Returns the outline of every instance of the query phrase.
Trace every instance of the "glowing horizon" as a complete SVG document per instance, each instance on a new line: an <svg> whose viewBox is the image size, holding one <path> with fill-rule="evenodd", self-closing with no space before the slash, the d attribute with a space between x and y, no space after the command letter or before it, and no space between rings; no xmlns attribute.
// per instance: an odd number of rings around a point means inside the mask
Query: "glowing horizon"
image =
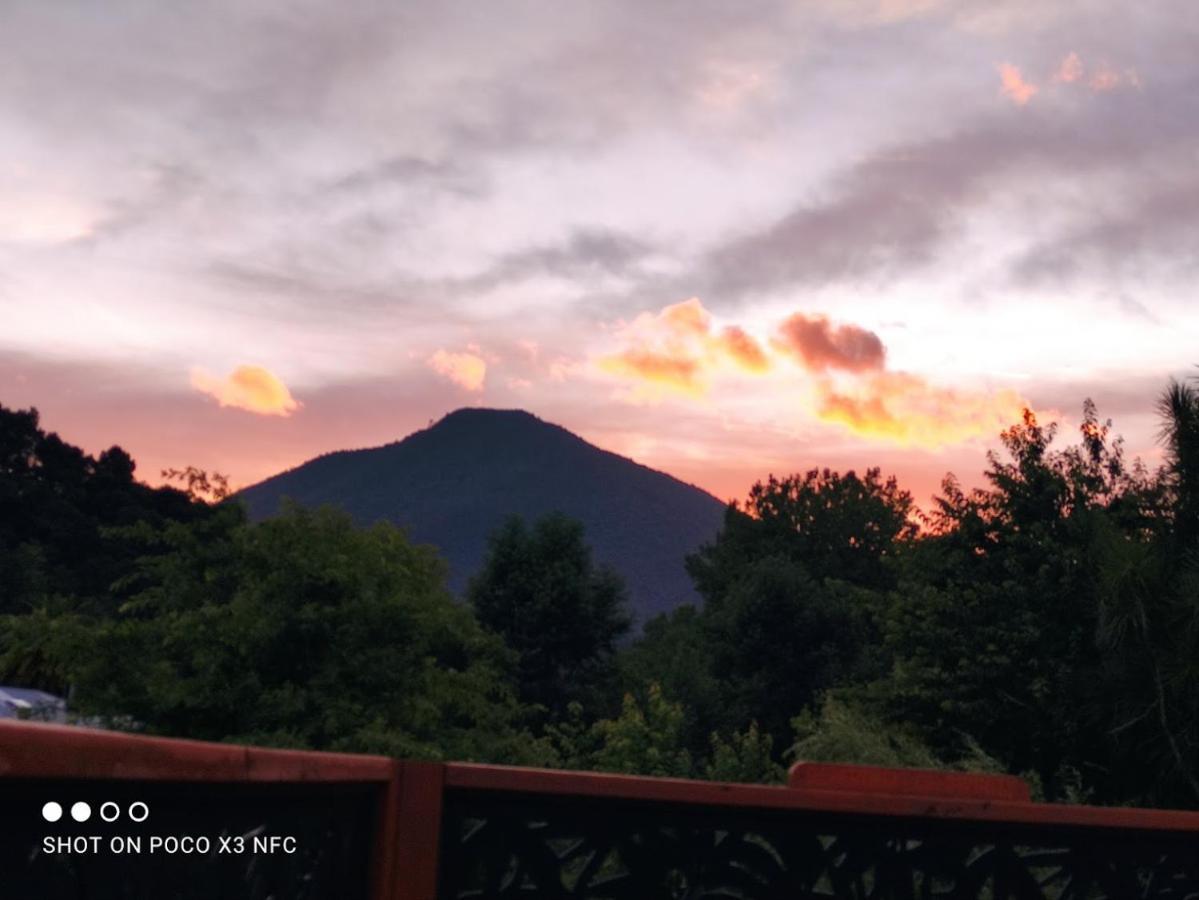
<svg viewBox="0 0 1199 900"><path fill-rule="evenodd" d="M897 474L922 505L947 471L976 484L988 450L1025 405L1063 423L1062 440L1071 440L1086 396L1127 436L1129 453L1154 459L1156 393L1198 361L1199 309L1189 298L1199 226L1199 178L1192 162L1199 69L1180 0L1138 11L1104 0L1064 9L1024 0L816 0L673 12L620 1L585 10L520 0L500 17L474 4L291 6L225 0L183 10L119 1L100 10L84 3L13 4L0 11L0 26L12 39L0 99L0 404L41 409L45 425L93 453L120 442L153 482L159 469L196 464L246 485L325 452L394 441L462 405L522 409L730 500L769 474L875 466Z"/></svg>

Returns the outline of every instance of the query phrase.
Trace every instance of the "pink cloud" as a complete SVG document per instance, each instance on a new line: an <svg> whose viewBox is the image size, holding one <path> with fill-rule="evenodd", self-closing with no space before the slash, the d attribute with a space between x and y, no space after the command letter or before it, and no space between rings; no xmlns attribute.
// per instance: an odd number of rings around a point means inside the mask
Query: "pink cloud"
<svg viewBox="0 0 1199 900"><path fill-rule="evenodd" d="M1092 67L1089 78L1085 78L1087 71L1080 54L1072 50L1061 61L1053 76L1054 81L1066 84L1084 85L1094 92L1108 92L1123 86L1139 88L1142 80L1136 70L1130 67L1121 70L1107 63L1101 63L1096 67ZM1018 69L1015 74L1019 77Z"/></svg>
<svg viewBox="0 0 1199 900"><path fill-rule="evenodd" d="M824 316L811 316L796 312L781 324L775 346L797 359L810 371L822 371L830 368L854 372L882 368L885 360L885 349L877 334L853 324L834 325Z"/></svg>
<svg viewBox="0 0 1199 900"><path fill-rule="evenodd" d="M1062 60L1054 76L1055 80L1066 83L1073 83L1079 81L1084 73L1083 63L1078 53L1072 51Z"/></svg>
<svg viewBox="0 0 1199 900"><path fill-rule="evenodd" d="M1135 69L1130 68L1120 71L1104 63L1093 74L1087 85L1094 91L1099 92L1111 91L1125 85L1136 88L1141 87L1141 80Z"/></svg>
<svg viewBox="0 0 1199 900"><path fill-rule="evenodd" d="M1025 105L1040 90L1036 85L1025 80L1019 68L1009 63L1004 63L999 66L1001 81L1001 93L1007 96L1018 105Z"/></svg>

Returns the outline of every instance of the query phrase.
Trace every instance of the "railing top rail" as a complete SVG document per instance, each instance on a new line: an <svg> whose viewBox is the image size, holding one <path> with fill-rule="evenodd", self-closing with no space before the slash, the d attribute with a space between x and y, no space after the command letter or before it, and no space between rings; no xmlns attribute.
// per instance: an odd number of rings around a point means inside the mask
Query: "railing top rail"
<svg viewBox="0 0 1199 900"><path fill-rule="evenodd" d="M150 737L54 724L0 720L0 778L108 779L167 781L258 782L388 782L395 777L397 762L382 756L269 749L187 740Z"/></svg>
<svg viewBox="0 0 1199 900"><path fill-rule="evenodd" d="M876 816L907 817L1000 823L1199 833L1199 812L1189 811L1035 803L1028 800L985 796L986 787L974 796L954 796L935 785L937 775L949 775L948 784L959 783L964 774L912 770L917 791L923 784L926 793L900 792L900 788L888 791L868 777L861 778L862 790L846 790L846 769L858 769L863 776L870 767L827 766L829 778L806 778L791 786L748 785L586 772L571 772L460 763L445 764L445 785L450 790L502 792L541 796L598 798L666 804L784 811L796 810ZM897 779L905 770L881 769L884 781ZM976 776L990 780L997 776Z"/></svg>
<svg viewBox="0 0 1199 900"><path fill-rule="evenodd" d="M0 778L104 779L205 782L356 782L395 783L406 765L425 791L486 792L562 798L577 797L671 805L829 813L1003 823L1199 833L1199 812L1030 803L1022 784L1009 776L985 776L853 766L801 765L793 767L789 786L750 785L462 763L405 763L382 756L269 749L143 736L52 724L0 721Z"/></svg>

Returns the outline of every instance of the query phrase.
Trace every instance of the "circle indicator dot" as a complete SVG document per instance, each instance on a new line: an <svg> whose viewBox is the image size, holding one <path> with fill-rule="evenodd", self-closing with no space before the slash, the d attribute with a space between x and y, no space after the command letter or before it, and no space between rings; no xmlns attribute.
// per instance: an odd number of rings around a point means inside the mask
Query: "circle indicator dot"
<svg viewBox="0 0 1199 900"><path fill-rule="evenodd" d="M136 822L143 822L148 818L149 812L148 805L140 801L136 801L130 804L128 811L129 818Z"/></svg>
<svg viewBox="0 0 1199 900"><path fill-rule="evenodd" d="M73 804L71 808L71 815L74 820L81 823L87 821L91 815L91 809L90 804L80 801Z"/></svg>
<svg viewBox="0 0 1199 900"><path fill-rule="evenodd" d="M44 819L49 822L56 822L61 819L63 812L62 806L58 802L50 801L45 804L42 808L42 814Z"/></svg>

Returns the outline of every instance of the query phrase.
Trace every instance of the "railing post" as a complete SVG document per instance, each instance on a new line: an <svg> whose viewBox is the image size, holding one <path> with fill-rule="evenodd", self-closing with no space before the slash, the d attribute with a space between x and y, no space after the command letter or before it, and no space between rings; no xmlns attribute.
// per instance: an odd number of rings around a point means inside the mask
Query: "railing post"
<svg viewBox="0 0 1199 900"><path fill-rule="evenodd" d="M396 896L395 881L396 850L398 843L398 832L400 809L400 775L403 763L393 760L389 779L380 792L377 806L374 833L374 840L371 852L370 900L392 900Z"/></svg>
<svg viewBox="0 0 1199 900"><path fill-rule="evenodd" d="M438 884L443 799L445 778L445 765L440 763L402 761L397 763L394 799L396 805L395 826L391 833L392 863L390 867L391 890L384 896L389 900L435 900ZM385 828L380 834L382 840L387 833Z"/></svg>

